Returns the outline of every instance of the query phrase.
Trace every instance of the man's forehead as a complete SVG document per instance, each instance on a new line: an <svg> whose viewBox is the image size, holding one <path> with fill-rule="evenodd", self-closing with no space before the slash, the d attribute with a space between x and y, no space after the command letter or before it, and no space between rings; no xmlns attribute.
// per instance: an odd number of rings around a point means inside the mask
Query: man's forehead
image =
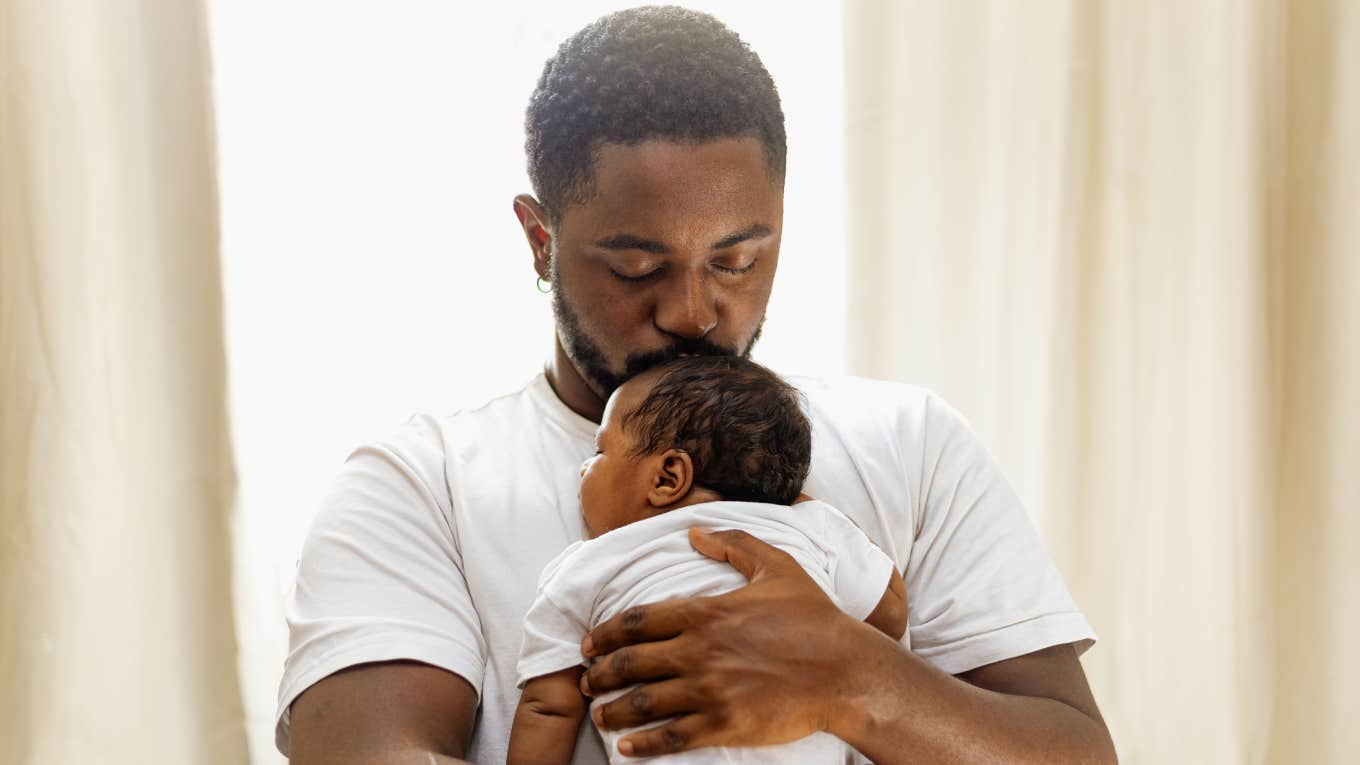
<svg viewBox="0 0 1360 765"><path fill-rule="evenodd" d="M586 236L623 231L641 236L725 236L757 224L778 228L782 214L782 189L771 181L761 142L754 138L727 138L701 142L654 139L635 144L606 144L597 149L591 199L567 209L562 220Z"/></svg>

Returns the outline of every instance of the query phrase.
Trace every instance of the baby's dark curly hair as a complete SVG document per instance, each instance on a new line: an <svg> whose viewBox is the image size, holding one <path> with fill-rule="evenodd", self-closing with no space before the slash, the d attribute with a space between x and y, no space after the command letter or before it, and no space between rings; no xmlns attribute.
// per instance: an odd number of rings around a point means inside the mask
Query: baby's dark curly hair
<svg viewBox="0 0 1360 765"><path fill-rule="evenodd" d="M694 467L695 483L719 493L726 500L792 504L801 492L811 461L811 426L802 409L802 393L766 368L744 358L725 356L684 357L653 368L645 375L660 375L640 404L622 417L621 426L637 436L634 457L674 448L688 452Z"/></svg>
<svg viewBox="0 0 1360 765"><path fill-rule="evenodd" d="M784 119L775 84L757 55L736 34L710 15L672 6L648 6L621 11L600 18L565 41L545 66L526 113L526 150L529 174L536 195L555 225L569 206L587 201L593 193L594 152L603 143L634 144L652 138L700 141L751 136L761 140L772 182L782 185L786 158Z"/></svg>

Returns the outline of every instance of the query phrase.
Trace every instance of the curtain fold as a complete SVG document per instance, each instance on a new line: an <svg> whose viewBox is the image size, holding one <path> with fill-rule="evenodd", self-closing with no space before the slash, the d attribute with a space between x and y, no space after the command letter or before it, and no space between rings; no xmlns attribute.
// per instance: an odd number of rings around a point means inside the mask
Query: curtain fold
<svg viewBox="0 0 1360 765"><path fill-rule="evenodd" d="M231 611L228 524L235 486L227 422L212 118L204 12L199 2L144 0L112 4L74 0L0 0L0 452L0 763L245 763Z"/></svg>
<svg viewBox="0 0 1360 765"><path fill-rule="evenodd" d="M1353 467L1360 445L1360 5L1348 2L1049 2L849 2L846 15L851 351L855 372L930 385L960 407L1005 466L1102 641L1084 661L1125 762L1348 762L1360 743L1350 718L1360 711L1360 662L1347 647L1360 626L1360 478Z"/></svg>

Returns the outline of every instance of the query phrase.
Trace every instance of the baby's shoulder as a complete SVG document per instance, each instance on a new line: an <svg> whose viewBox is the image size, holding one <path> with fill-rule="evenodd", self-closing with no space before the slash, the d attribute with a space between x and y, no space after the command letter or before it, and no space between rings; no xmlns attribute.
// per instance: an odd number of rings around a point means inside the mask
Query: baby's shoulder
<svg viewBox="0 0 1360 765"><path fill-rule="evenodd" d="M577 558L580 550L587 544L587 540L578 540L570 544L544 566L539 575L536 588L541 592L546 591L551 585L570 573L574 567L573 560Z"/></svg>
<svg viewBox="0 0 1360 765"><path fill-rule="evenodd" d="M543 568L538 580L538 592L554 599L576 602L583 599L587 602L593 601L596 593L638 554L643 545L630 534L618 533L631 528L627 526L595 538L573 542Z"/></svg>

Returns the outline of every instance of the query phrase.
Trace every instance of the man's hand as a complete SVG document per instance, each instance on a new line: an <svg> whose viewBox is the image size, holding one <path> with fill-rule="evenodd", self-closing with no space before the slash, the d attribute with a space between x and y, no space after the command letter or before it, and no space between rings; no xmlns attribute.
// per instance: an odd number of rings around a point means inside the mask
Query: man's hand
<svg viewBox="0 0 1360 765"><path fill-rule="evenodd" d="M582 677L581 688L587 695L643 684L596 711L595 723L606 729L628 728L675 717L664 725L628 735L618 745L624 755L649 756L709 746L754 746L789 742L821 730L840 737L879 765L901 762L1116 762L1113 747L1073 648L1064 644L981 667L956 678L939 671L873 627L857 621L837 608L789 555L740 531L708 533L691 529L691 544L706 556L731 563L751 581L748 586L717 597L680 599L628 609L595 628L582 643L584 654L601 657Z"/></svg>
<svg viewBox="0 0 1360 765"><path fill-rule="evenodd" d="M709 557L729 562L750 580L749 586L717 597L680 599L628 609L592 630L583 643L585 655L603 656L582 677L582 691L593 695L639 683L649 683L597 709L594 721L604 729L627 728L674 716L674 720L661 727L628 735L618 745L625 755L647 756L713 745L752 746L785 743L828 728L837 685L844 677L847 658L842 624L859 624L839 609L789 555L740 531L707 532L693 528L689 535L694 548Z"/></svg>

